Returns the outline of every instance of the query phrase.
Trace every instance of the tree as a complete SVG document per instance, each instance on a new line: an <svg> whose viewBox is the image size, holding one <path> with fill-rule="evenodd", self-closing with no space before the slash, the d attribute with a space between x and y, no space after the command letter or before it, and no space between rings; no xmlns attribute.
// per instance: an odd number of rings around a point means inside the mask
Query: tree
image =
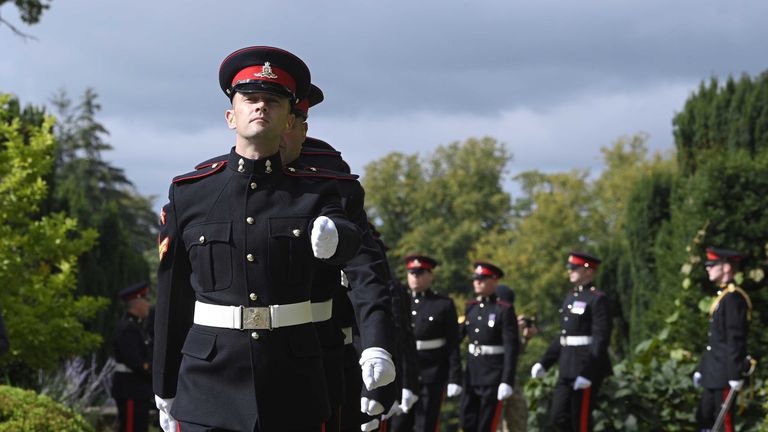
<svg viewBox="0 0 768 432"><path fill-rule="evenodd" d="M46 196L47 188L43 178L52 168L55 151L54 139L50 131L55 119L46 116L40 125L24 123L21 117L12 115L19 103L8 95L0 95L0 215L0 286L0 304L7 325L11 347L10 354L0 359L6 366L11 365L13 371L55 367L61 359L73 355L84 354L97 347L101 341L99 335L85 331L84 324L106 305L106 300L91 296L74 296L77 274L77 257L94 245L97 234L92 230L78 230L77 221L60 213L38 216L39 205Z"/></svg>
<svg viewBox="0 0 768 432"><path fill-rule="evenodd" d="M30 25L38 23L43 12L49 8L52 0L14 0L13 2L19 11L22 22ZM0 16L0 25L4 24L10 28L15 34L24 38L30 38L32 37L20 31ZM0 0L0 9L6 3L11 0Z"/></svg>

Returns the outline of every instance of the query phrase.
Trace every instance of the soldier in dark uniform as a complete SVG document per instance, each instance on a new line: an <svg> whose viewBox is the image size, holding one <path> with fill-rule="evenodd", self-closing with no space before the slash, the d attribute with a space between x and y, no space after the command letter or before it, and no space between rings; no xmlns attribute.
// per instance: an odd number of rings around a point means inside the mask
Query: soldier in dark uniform
<svg viewBox="0 0 768 432"><path fill-rule="evenodd" d="M745 291L735 285L733 277L743 256L738 252L733 250L712 247L707 249L707 260L705 265L710 281L718 286L717 296L710 307L709 320L708 343L693 377L694 384L703 390L696 416L700 431L709 431L713 426L723 403L730 392L738 392L743 386L747 360L747 351L746 342L752 306L751 300ZM722 431L733 432L734 403L726 414Z"/></svg>
<svg viewBox="0 0 768 432"><path fill-rule="evenodd" d="M312 321L311 286L317 258L338 266L353 257L360 245L360 229L347 218L341 206L335 184L308 172L284 169L278 149L284 132L293 126L291 106L309 93L310 73L304 62L289 52L271 47L248 47L232 53L222 63L219 72L220 86L233 104L226 114L228 126L235 131L235 144L226 160L175 178L161 216L155 336L154 389L163 427L168 432L179 427L181 431L319 431L322 422L330 415L319 340ZM363 365L370 370L382 370L380 358L372 355Z"/></svg>
<svg viewBox="0 0 768 432"><path fill-rule="evenodd" d="M412 408L404 414L393 418L392 431L417 431L422 432L439 430L439 418L441 406L448 386L448 396L455 397L461 393L461 364L459 350L459 333L456 309L452 299L447 296L439 294L432 290L433 270L439 265L435 259L422 255L413 255L403 258L408 274L408 285L411 291L410 300L410 323L413 329L418 357L419 377L420 388L406 388L410 394L416 393L418 398ZM410 395L404 394L402 399L407 399Z"/></svg>
<svg viewBox="0 0 768 432"><path fill-rule="evenodd" d="M464 320L461 326L462 335L469 338L469 348L465 376L465 389L461 404L461 424L464 432L495 431L500 420L503 401L512 396L520 341L516 316L513 305L497 298L495 291L499 280L504 274L500 268L488 262L475 262L473 277L474 292L476 299L466 303Z"/></svg>
<svg viewBox="0 0 768 432"><path fill-rule="evenodd" d="M611 331L611 315L607 298L593 283L594 274L601 260L591 255L581 252L571 252L568 258L567 267L570 281L574 286L567 296L560 310L560 334L555 338L542 358L532 368L531 373L534 378L542 377L546 371L559 360L559 377L554 390L551 415L554 425L559 431L584 432L592 430L591 413L603 379L611 373L611 364L607 352Z"/></svg>
<svg viewBox="0 0 768 432"><path fill-rule="evenodd" d="M390 296L387 287L386 258L372 237L364 207L364 190L340 155L320 157L307 155L301 150L307 137L309 109L323 101L324 96L320 88L312 84L308 96L293 107L293 112L296 118L292 128L283 134L280 150L283 162L289 170L307 171L321 174L336 180L342 204L348 216L363 232L362 245L355 257L343 266L350 290L349 294L360 312L362 331L360 352L363 356L374 349L391 359L394 340L392 320L389 310ZM339 431L341 416L353 414L360 408L358 403L353 413L340 413L344 390L344 347L345 335L339 321L332 318L336 293L342 290L346 295L346 287L341 286L341 266L322 263L317 267L313 282L311 298L313 311L313 317L323 351L323 360L332 416L325 424L325 432ZM394 376L394 364L390 362L391 372Z"/></svg>
<svg viewBox="0 0 768 432"><path fill-rule="evenodd" d="M149 423L149 409L153 401L152 382L152 339L145 326L150 310L150 304L146 298L149 291L149 283L144 281L132 285L120 291L118 295L125 305L125 313L116 327L113 339L114 354L116 365L112 381L111 393L116 402L118 410L119 432L147 432Z"/></svg>
<svg viewBox="0 0 768 432"><path fill-rule="evenodd" d="M7 353L9 349L9 341L6 328L2 314L0 314L0 355Z"/></svg>

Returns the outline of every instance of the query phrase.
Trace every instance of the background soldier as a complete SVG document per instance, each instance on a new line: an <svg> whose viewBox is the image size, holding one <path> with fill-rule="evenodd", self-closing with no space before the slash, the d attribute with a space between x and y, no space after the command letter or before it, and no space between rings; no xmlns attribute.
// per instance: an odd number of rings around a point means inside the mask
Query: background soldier
<svg viewBox="0 0 768 432"><path fill-rule="evenodd" d="M310 73L305 64L291 53L272 47L249 47L234 52L223 61L219 71L220 86L233 104L226 114L228 126L235 131L235 143L226 160L175 178L162 213L155 336L154 389L163 427L168 432L177 428L174 418L178 418L182 432L216 429L244 431L317 431L330 413L323 375L320 344L312 320L310 295L316 257L335 265L348 261L359 249L359 229L345 217L334 182L312 180L313 174L284 170L279 151L282 134L292 126L291 106L309 93ZM363 361L364 369L379 372L386 368L381 354L376 352ZM373 385L381 384L382 376L373 375Z"/></svg>
<svg viewBox="0 0 768 432"><path fill-rule="evenodd" d="M113 339L114 356L116 363L115 372L113 376L111 393L116 402L118 410L119 432L147 432L149 422L149 411L152 401L152 339L146 328L145 323L150 311L150 304L146 298L149 291L149 283L144 281L132 285L120 291L118 295L125 305L125 313L117 324Z"/></svg>
<svg viewBox="0 0 768 432"><path fill-rule="evenodd" d="M602 381L610 372L611 366L607 351L611 330L611 317L608 301L603 292L598 290L593 283L594 274L601 260L591 255L581 252L571 252L568 258L567 268L570 282L574 284L572 291L567 295L560 311L560 335L556 337L540 361L533 366L531 372L533 378L540 378L558 359L560 373L554 391L552 406L552 418L554 424L559 431L585 432L592 429L591 412Z"/></svg>
<svg viewBox="0 0 768 432"><path fill-rule="evenodd" d="M497 298L495 291L499 280L504 274L502 270L493 264L485 262L474 262L473 284L476 299L466 303L465 318L462 327L462 334L469 338L469 349L465 377L465 390L461 405L461 424L464 432L496 431L501 414L503 401L512 395L520 341L516 316L513 305Z"/></svg>
<svg viewBox="0 0 768 432"><path fill-rule="evenodd" d="M709 332L708 344L693 377L694 385L703 389L696 417L701 431L709 431L712 427L724 401L732 391L738 392L743 386L747 360L747 352L746 341L752 305L750 298L745 291L735 285L733 279L737 267L742 258L740 253L732 250L711 247L707 249L707 259L705 266L709 279L718 286L717 296L710 307ZM732 403L723 423L723 431L733 432L733 417L735 404Z"/></svg>
<svg viewBox="0 0 768 432"><path fill-rule="evenodd" d="M392 431L408 431L431 432L439 429L439 418L441 406L446 393L450 397L458 396L461 392L460 381L461 365L458 342L459 333L456 309L451 298L435 292L430 288L434 277L433 271L438 265L437 261L430 257L422 255L413 255L403 258L407 271L408 285L411 291L410 300L410 320L416 342L420 388L403 389L403 403L407 404L406 399L415 392L418 396L411 410L402 409L407 413L393 418L392 423Z"/></svg>

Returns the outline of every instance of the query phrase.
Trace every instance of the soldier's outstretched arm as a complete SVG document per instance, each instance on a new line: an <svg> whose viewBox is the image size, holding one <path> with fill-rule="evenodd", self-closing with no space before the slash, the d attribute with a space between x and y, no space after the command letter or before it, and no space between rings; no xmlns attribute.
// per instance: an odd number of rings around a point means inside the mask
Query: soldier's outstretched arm
<svg viewBox="0 0 768 432"><path fill-rule="evenodd" d="M593 381L601 371L594 369L602 366L600 359L606 358L608 346L610 341L611 327L611 321L610 306L607 297L598 294L592 306L592 316L591 333L593 340L590 346L590 354L591 360L584 363L583 369L579 375Z"/></svg>
<svg viewBox="0 0 768 432"><path fill-rule="evenodd" d="M455 304L451 301L448 305L448 310L445 321L445 333L447 336L447 348L449 355L449 373L448 382L460 385L462 382L461 372L462 370L460 353L459 348L461 337L457 314Z"/></svg>

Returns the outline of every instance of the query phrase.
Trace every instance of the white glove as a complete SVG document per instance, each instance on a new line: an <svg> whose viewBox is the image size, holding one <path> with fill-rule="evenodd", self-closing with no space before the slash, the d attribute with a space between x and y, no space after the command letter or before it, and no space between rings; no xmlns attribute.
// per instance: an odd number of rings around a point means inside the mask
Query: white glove
<svg viewBox="0 0 768 432"><path fill-rule="evenodd" d="M362 378L367 390L371 390L388 384L394 381L396 374L395 367L391 356L386 350L376 347L371 347L364 350L361 354L359 363L362 370Z"/></svg>
<svg viewBox="0 0 768 432"><path fill-rule="evenodd" d="M531 373L531 377L534 378L542 378L546 375L546 370L541 363L537 363L532 366Z"/></svg>
<svg viewBox="0 0 768 432"><path fill-rule="evenodd" d="M331 257L335 254L339 240L338 232L334 222L329 218L325 216L320 216L314 220L311 232L311 244L315 258L326 259Z"/></svg>
<svg viewBox="0 0 768 432"><path fill-rule="evenodd" d="M506 383L501 383L498 388L497 393L497 400L501 401L506 399L512 396L513 392L513 387Z"/></svg>
<svg viewBox="0 0 768 432"><path fill-rule="evenodd" d="M693 382L693 385L696 387L701 387L701 381L702 375L699 371L695 371L692 378Z"/></svg>
<svg viewBox="0 0 768 432"><path fill-rule="evenodd" d="M408 413L411 408L419 398L419 397L410 390L404 387L402 390L400 407L404 413Z"/></svg>
<svg viewBox="0 0 768 432"><path fill-rule="evenodd" d="M447 387L447 394L446 392L447 397L454 397L459 396L463 392L463 388L460 385L452 383L449 383Z"/></svg>
<svg viewBox="0 0 768 432"><path fill-rule="evenodd" d="M378 419L374 419L370 421L361 425L361 431L364 432L369 432L377 430L379 427L379 421Z"/></svg>
<svg viewBox="0 0 768 432"><path fill-rule="evenodd" d="M401 406L398 402L399 401L395 401L390 409L383 417L384 421L396 415L400 415L404 412Z"/></svg>
<svg viewBox="0 0 768 432"><path fill-rule="evenodd" d="M365 397L361 397L361 412L365 413L371 416L376 416L382 414L384 411L384 406L379 402L375 400Z"/></svg>
<svg viewBox="0 0 768 432"><path fill-rule="evenodd" d="M161 428L165 432L178 432L178 424L176 420L170 415L170 411L175 398L164 399L156 395L155 396L155 402L159 412L159 420Z"/></svg>
<svg viewBox="0 0 768 432"><path fill-rule="evenodd" d="M743 387L744 381L742 380L729 380L728 383L732 390L735 391L739 391Z"/></svg>
<svg viewBox="0 0 768 432"><path fill-rule="evenodd" d="M591 387L592 383L592 382L584 377L580 376L577 376L574 382L573 390L578 390L585 389Z"/></svg>

